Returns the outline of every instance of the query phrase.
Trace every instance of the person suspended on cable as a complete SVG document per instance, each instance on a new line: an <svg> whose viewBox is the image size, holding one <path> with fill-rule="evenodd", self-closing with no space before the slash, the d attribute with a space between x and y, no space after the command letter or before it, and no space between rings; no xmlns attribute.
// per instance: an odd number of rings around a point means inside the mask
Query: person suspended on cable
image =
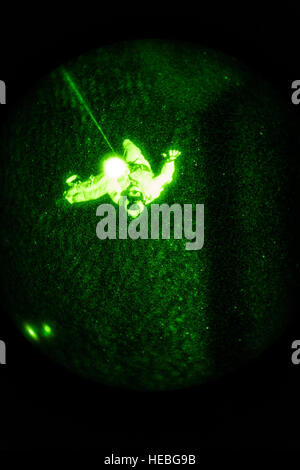
<svg viewBox="0 0 300 470"><path fill-rule="evenodd" d="M71 204L97 199L106 194L108 194L114 203L118 204L120 200L121 196L126 196L126 210L131 217L136 217L143 211L144 207L158 197L163 190L165 186L171 182L175 168L175 159L182 154L177 150L170 150L166 153L162 154L164 161L159 175L155 176L149 163L142 154L140 149L128 138L123 141L124 154L122 158L118 156L113 156L105 160L103 164L103 172L95 176L90 176L87 181L81 182L78 175L74 175L67 179L66 183L69 187L63 194L64 198Z"/></svg>

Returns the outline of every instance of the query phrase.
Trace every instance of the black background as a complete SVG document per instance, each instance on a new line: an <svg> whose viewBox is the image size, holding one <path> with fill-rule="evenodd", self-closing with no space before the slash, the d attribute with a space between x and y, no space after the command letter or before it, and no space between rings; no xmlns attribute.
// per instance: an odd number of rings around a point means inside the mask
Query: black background
<svg viewBox="0 0 300 470"><path fill-rule="evenodd" d="M6 313L0 315L0 339L5 341L7 346L7 365L0 367L0 448L14 450L42 448L97 448L100 454L146 455L148 451L187 453L197 453L204 448L244 448L295 449L300 447L299 425L300 417L299 395L300 383L300 366L291 364L292 342L300 337L300 322L296 320L299 306L297 302L297 286L299 279L295 268L291 307L296 323L259 359L241 371L217 383L178 392L139 393L109 389L72 375L43 356L16 330ZM0 32L0 79L5 81L7 86L7 105L0 107L0 124L5 121L6 113L18 103L18 99L43 75L67 60L91 49L123 39L152 38L184 39L217 49L235 57L259 72L275 87L290 106L296 121L300 116L300 107L291 103L291 82L300 78L297 49L297 25L285 20L266 19L254 22L247 20L205 21L202 14L188 15L166 15L114 16L110 22L106 14L93 16L98 20L49 18L15 20L6 23ZM291 181L290 191L292 230L290 256L294 267L299 260L296 235L298 231L297 212L298 195L296 189L297 181L296 176ZM296 157L290 164L295 169L298 164Z"/></svg>

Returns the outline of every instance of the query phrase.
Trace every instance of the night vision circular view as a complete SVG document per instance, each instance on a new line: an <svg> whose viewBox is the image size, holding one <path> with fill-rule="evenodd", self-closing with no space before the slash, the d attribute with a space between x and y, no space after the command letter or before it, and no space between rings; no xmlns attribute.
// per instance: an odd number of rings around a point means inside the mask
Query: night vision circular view
<svg viewBox="0 0 300 470"><path fill-rule="evenodd" d="M286 252L287 248L283 203L288 182L285 156L290 153L289 119L277 93L266 81L235 59L213 50L178 41L136 40L101 47L66 63L53 71L30 90L7 120L0 139L1 153L6 163L4 187L4 223L1 228L5 288L14 322L27 338L49 357L69 370L105 385L140 390L167 390L184 388L214 380L236 370L258 357L279 337L287 322Z"/></svg>

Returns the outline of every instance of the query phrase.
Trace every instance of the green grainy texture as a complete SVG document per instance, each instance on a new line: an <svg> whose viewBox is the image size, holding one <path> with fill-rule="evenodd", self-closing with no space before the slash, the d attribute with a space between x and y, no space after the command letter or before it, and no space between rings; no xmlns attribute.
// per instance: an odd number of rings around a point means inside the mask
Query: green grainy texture
<svg viewBox="0 0 300 470"><path fill-rule="evenodd" d="M5 288L10 298L12 315L23 332L25 324L38 331L39 341L35 343L49 355L75 372L107 384L140 389L168 389L185 387L219 377L257 356L278 337L286 322L284 194L287 183L284 158L289 151L288 123L278 98L260 78L252 74L236 61L214 51L194 48L187 44L152 41L123 43L96 50L69 63L42 80L23 101L7 125L1 139L1 151L7 160L5 187L5 228L2 232L5 270ZM155 173L159 172L162 152L172 147L181 150L172 182L154 203L205 204L205 242L202 250L189 252L185 250L185 240L99 240L96 235L96 209L100 202L111 202L109 197L76 205L57 203L62 196L67 178L77 173L84 179L99 172L100 159L111 151L86 109L67 85L64 75L66 69L73 78L116 153L121 153L122 140L129 137L139 146ZM52 334L43 338L43 324L51 325Z"/></svg>

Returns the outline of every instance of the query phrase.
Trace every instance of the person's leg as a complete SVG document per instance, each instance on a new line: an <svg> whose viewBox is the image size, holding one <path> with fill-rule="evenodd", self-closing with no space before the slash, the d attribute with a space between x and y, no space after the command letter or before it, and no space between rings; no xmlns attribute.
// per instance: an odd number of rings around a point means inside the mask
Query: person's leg
<svg viewBox="0 0 300 470"><path fill-rule="evenodd" d="M98 175L96 176L92 176L87 180L83 182L78 182L72 185L68 190L64 192L63 196L70 204L82 202L100 198L103 195L109 192L114 189L114 182L104 175Z"/></svg>

